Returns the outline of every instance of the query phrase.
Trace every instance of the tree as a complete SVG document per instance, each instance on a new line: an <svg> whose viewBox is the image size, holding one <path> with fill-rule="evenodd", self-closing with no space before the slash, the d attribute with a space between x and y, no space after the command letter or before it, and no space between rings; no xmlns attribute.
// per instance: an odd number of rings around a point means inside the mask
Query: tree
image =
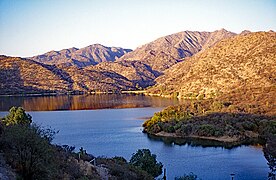
<svg viewBox="0 0 276 180"><path fill-rule="evenodd" d="M28 114L25 111L22 107L13 107L9 110L9 114L3 118L2 119L3 124L7 125L5 126L14 125L18 125L16 124L25 125L30 125L32 121L32 117Z"/></svg>
<svg viewBox="0 0 276 180"><path fill-rule="evenodd" d="M275 180L276 178L276 148L275 150L276 144L276 136L274 135L270 135L272 136L268 137L267 143L265 144L263 149L264 155L267 161L268 167L269 165L270 172L268 174L268 179L271 180Z"/></svg>
<svg viewBox="0 0 276 180"><path fill-rule="evenodd" d="M157 162L155 154L151 154L150 150L148 149L140 149L134 154L133 154L130 160L130 164L131 164L140 168L143 170L144 170L150 174L154 177L156 177L162 174L162 168L163 166L161 162Z"/></svg>
<svg viewBox="0 0 276 180"><path fill-rule="evenodd" d="M23 179L49 179L51 174L53 173L53 169L57 169L54 166L55 156L53 147L50 143L50 139L52 141L53 131L44 130L39 127L35 125L28 126L17 124L18 125L7 126L1 137L1 145L7 159L14 168L21 174Z"/></svg>

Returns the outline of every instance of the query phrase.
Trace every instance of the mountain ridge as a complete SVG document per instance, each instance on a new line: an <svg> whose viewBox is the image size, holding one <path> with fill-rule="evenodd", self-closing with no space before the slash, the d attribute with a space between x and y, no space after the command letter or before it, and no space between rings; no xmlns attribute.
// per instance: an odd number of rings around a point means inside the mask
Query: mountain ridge
<svg viewBox="0 0 276 180"><path fill-rule="evenodd" d="M206 51L199 53L185 61L181 62L164 72L164 75L157 78L157 84L149 90L152 93L167 95L176 95L183 98L195 98L208 97L213 94L223 94L235 91L239 91L245 93L244 90L253 88L260 89L271 88L271 90L275 89L276 81L276 70L272 67L276 67L276 33L272 32L257 32L238 35L221 41L211 48Z"/></svg>
<svg viewBox="0 0 276 180"><path fill-rule="evenodd" d="M131 49L126 49L119 47L110 47L104 46L100 44L93 44L79 49L74 47L67 49L63 49L59 51L50 51L46 53L28 58L33 60L39 62L52 65L55 64L62 64L75 65L78 67L83 67L91 65L95 65L101 62L112 62L126 53L132 51Z"/></svg>
<svg viewBox="0 0 276 180"><path fill-rule="evenodd" d="M117 56L104 56L106 51L102 51L105 46L98 44L91 45L84 48L84 50L76 48L64 49L60 51L51 51L43 55L39 55L42 59L50 57L50 63L42 63L30 59L1 56L0 66L1 70L0 79L2 90L6 90L10 92L14 91L18 93L27 92L33 89L37 92L43 91L60 92L69 92L73 91L82 92L114 91L144 89L150 86L155 86L150 88L149 92L158 94L167 95L174 93L178 93L179 97L189 94L188 90L183 94L179 89L175 89L173 84L190 82L192 84L186 84L186 86L192 89L198 86L188 80L201 73L201 72L191 75L191 68L196 72L196 68L203 70L206 75L193 80L200 83L201 79L206 80L211 74L215 66L207 70L203 68L210 66L206 62L211 63L215 62L219 64L218 55L222 61L230 60L228 58L244 55L249 52L253 54L261 49L265 57L267 54L265 51L266 47L262 41L258 42L263 46L256 45L250 47L250 43L254 44L254 42L247 41L246 39L261 33L252 33L248 31L244 31L239 35L223 29L212 32L185 31L161 37L130 52L125 54L124 48L105 47L113 52L119 51L121 57L116 59ZM82 60L75 62L73 56L81 56L82 51L84 58L92 57L96 54L101 54L105 58L93 64L90 61ZM267 67L261 70L268 71L267 77L272 70ZM50 81L48 89L46 76L50 77ZM235 53L230 54L224 53L231 51L236 48ZM228 41L231 45L220 45ZM275 34L274 32L263 32L264 36L268 33ZM257 54L257 57L264 58L262 54ZM257 73L251 68L249 73ZM185 74L189 75L188 79L184 80ZM15 64L18 70L11 68ZM242 38L246 40L243 41L235 41ZM271 38L265 40L271 43ZM245 43L247 47L245 48L241 45ZM198 62L205 65L200 67ZM232 64L229 61L225 66ZM211 87L210 90L201 90L211 92ZM57 59L62 56L64 59ZM237 51L238 47L242 51ZM20 83L15 82L19 79ZM233 75L228 73L229 77ZM235 81L239 82L236 78ZM111 61L107 57L112 59Z"/></svg>
<svg viewBox="0 0 276 180"><path fill-rule="evenodd" d="M184 31L161 37L153 41L139 47L131 52L128 53L119 58L117 61L130 60L128 61L135 60L139 60L151 66L153 70L157 71L162 72L177 63L183 61L184 58L190 57L202 50L208 49L221 40L227 38L237 35L234 33L223 29L212 32L208 32L202 31L204 32L194 31Z"/></svg>

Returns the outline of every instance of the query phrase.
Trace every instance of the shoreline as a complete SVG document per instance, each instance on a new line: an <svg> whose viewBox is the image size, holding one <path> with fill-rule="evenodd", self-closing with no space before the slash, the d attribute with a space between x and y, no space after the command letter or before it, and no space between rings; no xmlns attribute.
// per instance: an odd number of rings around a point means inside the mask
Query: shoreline
<svg viewBox="0 0 276 180"><path fill-rule="evenodd" d="M160 137L177 138L183 138L181 139L189 138L196 139L209 140L221 142L226 143L234 143L241 142L241 141L240 137L234 136L235 137L225 136L218 137L210 136L211 137L203 136L192 135L186 136L180 136L175 133L169 133L162 131L158 133L152 134L151 134L146 131L145 132L145 133L156 136L156 137Z"/></svg>
<svg viewBox="0 0 276 180"><path fill-rule="evenodd" d="M43 93L25 93L7 94L0 94L0 97L13 97L36 96L51 96L68 95L88 95L105 94L142 94L147 95L146 91L144 90L135 90L131 91L125 90L127 91L121 91L113 92L109 91L91 92L67 92L61 93L61 92Z"/></svg>

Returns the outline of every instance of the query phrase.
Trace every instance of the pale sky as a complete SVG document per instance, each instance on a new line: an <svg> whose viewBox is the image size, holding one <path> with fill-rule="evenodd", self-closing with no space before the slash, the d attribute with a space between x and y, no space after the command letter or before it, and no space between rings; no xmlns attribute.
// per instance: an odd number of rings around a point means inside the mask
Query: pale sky
<svg viewBox="0 0 276 180"><path fill-rule="evenodd" d="M51 50L59 50L74 47L81 48L92 44L99 43L106 46L113 46L134 49L139 46L154 40L159 37L186 30L201 31L211 31L218 30L222 28L238 33L246 29L252 31L266 31L271 30L276 31L276 0L0 0L0 54L12 56L16 56L27 57L45 53Z"/></svg>

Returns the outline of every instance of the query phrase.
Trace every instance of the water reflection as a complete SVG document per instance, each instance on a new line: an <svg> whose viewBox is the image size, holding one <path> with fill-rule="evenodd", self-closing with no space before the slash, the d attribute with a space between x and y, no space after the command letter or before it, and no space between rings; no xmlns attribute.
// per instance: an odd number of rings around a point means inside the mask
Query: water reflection
<svg viewBox="0 0 276 180"><path fill-rule="evenodd" d="M107 95L73 95L51 96L44 96L22 97L18 96L8 97L0 97L0 111L8 111L10 107L15 106L22 106L25 110L30 111L43 111L66 110L81 110L96 109L119 108L127 108L150 107L164 107L172 105L176 105L180 103L177 99L169 99L157 97L151 97L142 95L122 94L111 94Z"/></svg>
<svg viewBox="0 0 276 180"><path fill-rule="evenodd" d="M179 145L187 145L195 147L199 146L204 148L205 147L222 147L226 149L230 149L241 146L242 145L251 145L257 148L263 147L258 143L263 143L261 139L248 140L241 142L235 142L231 143L227 142L223 142L214 140L210 140L198 138L188 138L190 137L185 138L167 137L160 137L152 135L148 135L148 138L153 141L161 141L165 144L169 146L173 146L174 144Z"/></svg>

